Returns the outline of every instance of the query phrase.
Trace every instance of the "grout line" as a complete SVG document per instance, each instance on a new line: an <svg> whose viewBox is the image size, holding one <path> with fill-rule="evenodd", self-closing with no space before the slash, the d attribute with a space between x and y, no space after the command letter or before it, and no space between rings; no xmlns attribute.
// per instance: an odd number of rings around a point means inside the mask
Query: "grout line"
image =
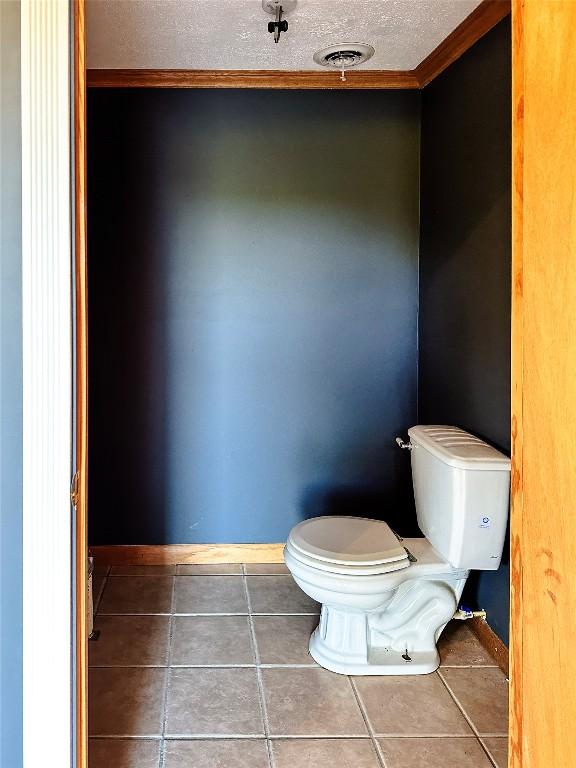
<svg viewBox="0 0 576 768"><path fill-rule="evenodd" d="M88 669L167 669L169 668L167 664L90 664Z"/></svg>
<svg viewBox="0 0 576 768"><path fill-rule="evenodd" d="M162 737L158 734L137 734L139 735L131 734L91 734L89 737L90 740L124 740L147 741L162 742Z"/></svg>
<svg viewBox="0 0 576 768"><path fill-rule="evenodd" d="M220 617L249 616L248 612L229 612L225 613L203 612L194 613L188 612L99 612L101 616L160 616L205 617ZM319 613L261 613L255 612L250 615L258 617L282 617L319 616Z"/></svg>
<svg viewBox="0 0 576 768"><path fill-rule="evenodd" d="M437 675L442 681L445 687L446 688L471 727L475 735L479 738L482 736L496 736L507 737L508 733L480 733L473 723L466 711L465 708L441 673Z"/></svg>
<svg viewBox="0 0 576 768"><path fill-rule="evenodd" d="M110 612L99 612L100 617L101 616L119 617L124 616L131 617L154 616L161 616L170 617L172 614L169 612Z"/></svg>
<svg viewBox="0 0 576 768"><path fill-rule="evenodd" d="M497 761L493 756L488 746L484 742L484 736L479 738L482 747L495 768L499 768ZM506 739L506 736L500 736L496 737Z"/></svg>
<svg viewBox="0 0 576 768"><path fill-rule="evenodd" d="M254 663L236 664L237 663L203 664L125 664L90 664L90 669L119 669L123 668L132 669L216 669L256 669L259 665L261 669L319 669L319 665L309 664L262 664L258 665Z"/></svg>
<svg viewBox="0 0 576 768"><path fill-rule="evenodd" d="M293 581L295 580L291 573L256 573L248 571L247 570L246 575L248 579L287 579Z"/></svg>
<svg viewBox="0 0 576 768"><path fill-rule="evenodd" d="M234 734L230 735L216 734L205 734L177 735L166 735L166 741L190 741L205 740L224 741L245 740L260 741L265 742L265 737L261 734Z"/></svg>
<svg viewBox="0 0 576 768"><path fill-rule="evenodd" d="M273 745L272 739L268 738L266 741L266 746L270 768L276 768L276 762Z"/></svg>
<svg viewBox="0 0 576 768"><path fill-rule="evenodd" d="M284 612L286 613L253 612L251 615L258 617L270 616L274 617L295 616L312 616L319 617L320 614L318 610L317 612Z"/></svg>
<svg viewBox="0 0 576 768"><path fill-rule="evenodd" d="M163 703L162 718L162 738L160 747L159 764L159 768L164 768L165 760L165 740L167 717L167 712L170 678L170 669L172 650L174 626L174 614L176 595L176 575L172 575L171 609L168 631L168 644L165 658L166 664Z"/></svg>
<svg viewBox="0 0 576 768"><path fill-rule="evenodd" d="M114 577L136 577L140 578L145 576L162 577L170 578L176 575L176 571L166 571L158 572L148 571L137 573L136 572L130 573L122 573L114 572L112 569L116 567L123 567L121 566L109 566L109 571L108 575ZM143 566L148 568L161 567L163 566ZM142 566L132 566L135 568L139 568Z"/></svg>
<svg viewBox="0 0 576 768"><path fill-rule="evenodd" d="M495 669L493 668L499 669L498 664L442 664L438 669L438 671L445 669Z"/></svg>
<svg viewBox="0 0 576 768"><path fill-rule="evenodd" d="M365 742L370 741L369 735L347 734L332 735L320 734L272 735L268 739L262 734L222 734L200 733L198 734L166 734L165 741L187 740L191 741L200 740L239 740L248 739L258 741L278 741L282 740L287 741L310 740L320 741L341 740L356 740ZM110 738L107 736L102 736L99 738ZM121 736L115 736L115 738L125 738Z"/></svg>
<svg viewBox="0 0 576 768"><path fill-rule="evenodd" d="M362 715L364 721L379 763L382 768L386 768L386 763L378 742L376 738L375 733L369 718L368 714L352 676L347 676L349 681L356 701Z"/></svg>
<svg viewBox="0 0 576 768"><path fill-rule="evenodd" d="M465 709L452 689L438 669L438 676L455 703L468 723L477 739L478 743L492 764L496 765L482 740L480 733L467 713Z"/></svg>
<svg viewBox="0 0 576 768"><path fill-rule="evenodd" d="M177 571L173 573L166 572L160 573L147 572L135 573L114 573L110 572L105 575L114 578L144 578L148 577L157 578L170 578L174 576L181 578L189 578L200 579L216 577L231 578L241 578L245 576L249 578L273 578L294 579L290 573L265 574L261 573L250 573L247 571L242 570L234 573L213 573L209 572L195 573L182 573ZM99 576L105 574L95 574Z"/></svg>
<svg viewBox="0 0 576 768"><path fill-rule="evenodd" d="M166 734L164 738L158 734L153 734L149 735L145 734L102 734L90 735L90 740L125 740L163 742L170 741L193 741L204 740L221 741L242 740L265 741L265 737L262 733L258 734L222 734L201 733L197 734ZM328 737L331 738L339 738L337 737ZM298 738L304 738L300 736Z"/></svg>
<svg viewBox="0 0 576 768"><path fill-rule="evenodd" d="M274 768L274 761L270 739L270 730L261 671L260 666L260 656L256 636L252 613L251 601L246 573L245 565L243 563L243 583L248 613L248 621L250 629L250 639L252 651L256 667L256 672L259 700L261 716L264 728L264 733L266 740L266 749L270 768Z"/></svg>
<svg viewBox="0 0 576 768"><path fill-rule="evenodd" d="M199 734L168 734L164 735L164 741L189 740L242 740L246 739L266 741L266 737L262 733L256 734L220 734L203 733ZM278 734L271 734L270 741L320 740L346 740L371 741L370 735L348 734L311 734L307 733L294 735ZM474 734L422 734L388 733L379 736L375 735L375 739L386 739L390 738L411 740L418 739L455 739L476 741ZM158 734L92 734L89 738L102 740L113 739L127 739L157 741L162 741L162 736ZM497 738L507 738L498 734Z"/></svg>
<svg viewBox="0 0 576 768"><path fill-rule="evenodd" d="M375 732L375 739L382 739L392 738L397 739L406 739L410 740L415 739L436 739L440 740L445 739L478 740L474 733L461 734L447 733L415 733Z"/></svg>
<svg viewBox="0 0 576 768"><path fill-rule="evenodd" d="M244 570L233 573L199 572L201 573L184 573L177 570L172 573L168 572L156 573L152 572L130 573L113 573L110 567L107 573L93 574L97 576L107 577L116 579L129 578L171 578L175 576L179 578L189 578L200 579L217 577L218 578L241 578L245 576L249 578L268 579L274 578L289 579L293 580L291 573L251 573L246 570L244 565Z"/></svg>
<svg viewBox="0 0 576 768"><path fill-rule="evenodd" d="M289 664L291 663L283 664L266 663L264 664L260 664L260 669L286 669L284 668L293 669L312 669L316 670L321 669L320 665L315 663L305 664Z"/></svg>
<svg viewBox="0 0 576 768"><path fill-rule="evenodd" d="M368 734L363 735L355 734L298 734L294 735L280 734L271 734L271 740L277 741L286 740L284 741L297 740L352 740L367 741L371 739Z"/></svg>

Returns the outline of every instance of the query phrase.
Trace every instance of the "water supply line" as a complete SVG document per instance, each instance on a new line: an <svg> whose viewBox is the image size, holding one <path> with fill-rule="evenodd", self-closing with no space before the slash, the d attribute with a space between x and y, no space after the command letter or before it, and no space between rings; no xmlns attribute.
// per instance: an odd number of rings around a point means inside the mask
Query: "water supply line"
<svg viewBox="0 0 576 768"><path fill-rule="evenodd" d="M468 606L461 604L458 608L453 617L454 619L461 620L468 620L474 618L480 618L486 621L486 611L482 609L478 610L471 610Z"/></svg>

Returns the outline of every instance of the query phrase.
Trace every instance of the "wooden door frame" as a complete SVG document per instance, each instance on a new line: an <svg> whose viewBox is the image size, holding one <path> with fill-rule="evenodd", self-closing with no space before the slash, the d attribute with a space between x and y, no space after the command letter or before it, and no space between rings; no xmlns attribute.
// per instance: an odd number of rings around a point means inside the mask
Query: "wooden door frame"
<svg viewBox="0 0 576 768"><path fill-rule="evenodd" d="M573 722L576 715L576 659L572 651L576 597L575 561L576 557L576 469L574 462L576 423L576 209L574 202L576 183L576 56L573 43L576 24L576 4L571 0L513 0L513 242L512 355L512 447L511 592L511 677L509 763L510 768L538 768L574 765L576 738Z"/></svg>
<svg viewBox="0 0 576 768"><path fill-rule="evenodd" d="M73 103L74 209L75 324L75 418L75 473L73 481L73 501L76 513L75 528L75 590L76 612L75 639L76 693L76 768L87 768L88 762L88 633L87 618L88 550L87 517L88 459L88 372L87 261L86 225L87 217L86 180L86 63L85 0L73 0Z"/></svg>
<svg viewBox="0 0 576 768"><path fill-rule="evenodd" d="M512 446L511 575L511 674L509 761L510 768L542 768L530 759L530 735L524 731L524 713L528 692L523 690L523 633L526 622L526 606L523 602L523 581L525 568L530 564L522 556L524 539L528 534L525 523L523 436L523 411L525 404L524 379L524 352L528 340L525 335L523 293L525 243L523 229L525 181L524 170L524 74L525 52L524 25L525 3L544 4L549 0L513 0L512 36L513 40L513 242L512 357ZM87 734L86 711L87 670L85 608L85 579L87 467L86 463L87 419L86 228L85 121L84 0L73 0L75 9L75 167L76 243L77 381L77 466L81 469L77 511L76 571L77 631L76 639L77 661L77 767L87 767ZM141 79L140 84L159 87L212 87L208 78L195 76L185 83L173 77L148 77L147 81ZM247 78L244 72L237 87L258 87L258 78ZM93 75L95 85L112 85L103 79ZM298 87L294 81L288 86L279 82L265 87ZM234 87L233 78L228 73L225 80L226 87ZM308 75L307 82L299 87L318 87ZM538 706L533 690L530 707ZM124 85L135 85L124 73Z"/></svg>

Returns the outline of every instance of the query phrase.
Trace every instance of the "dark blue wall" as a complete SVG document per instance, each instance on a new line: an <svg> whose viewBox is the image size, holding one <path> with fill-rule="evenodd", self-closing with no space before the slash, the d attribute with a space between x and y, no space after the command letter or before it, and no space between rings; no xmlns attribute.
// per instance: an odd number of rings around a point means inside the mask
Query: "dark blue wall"
<svg viewBox="0 0 576 768"><path fill-rule="evenodd" d="M419 183L419 94L411 92L96 91L89 96L90 407L90 543L266 542L283 540L293 525L306 516L331 512L403 518L408 527L414 522L409 466L393 439L416 421L417 314Z"/></svg>
<svg viewBox="0 0 576 768"><path fill-rule="evenodd" d="M508 18L490 32L424 90L422 106L422 160L420 276L419 420L424 423L444 423L457 425L476 433L509 454L510 446L510 307L511 285L511 102L510 23ZM500 571L471 574L466 593L471 602L487 610L489 624L507 643L509 614L509 561L507 545Z"/></svg>
<svg viewBox="0 0 576 768"><path fill-rule="evenodd" d="M0 766L16 768L22 765L22 410L21 203L20 53L20 2L4 0L0 4L0 155L1 159L0 206L0 520Z"/></svg>

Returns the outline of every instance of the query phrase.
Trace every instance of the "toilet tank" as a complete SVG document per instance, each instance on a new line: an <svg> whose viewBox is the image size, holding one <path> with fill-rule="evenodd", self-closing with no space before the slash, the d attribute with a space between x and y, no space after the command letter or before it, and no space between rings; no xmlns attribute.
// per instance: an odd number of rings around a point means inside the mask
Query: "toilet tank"
<svg viewBox="0 0 576 768"><path fill-rule="evenodd" d="M412 427L407 431L410 437L412 474L418 523L421 530L437 552L454 567L463 569L496 570L501 562L509 505L510 473L510 459L480 439L456 427L434 425Z"/></svg>

